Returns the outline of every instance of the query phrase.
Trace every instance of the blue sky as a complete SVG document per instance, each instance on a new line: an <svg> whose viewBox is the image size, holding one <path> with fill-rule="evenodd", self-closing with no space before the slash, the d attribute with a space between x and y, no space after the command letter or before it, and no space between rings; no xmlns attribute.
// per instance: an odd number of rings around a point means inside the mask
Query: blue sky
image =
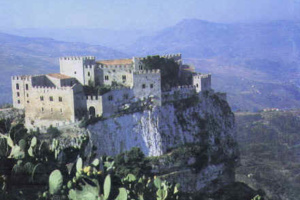
<svg viewBox="0 0 300 200"><path fill-rule="evenodd" d="M193 18L217 22L245 22L286 19L289 20L300 20L300 0L0 0L0 28L4 29L21 28L63 28L67 27L90 28L125 29L157 29L172 25L186 18Z"/></svg>

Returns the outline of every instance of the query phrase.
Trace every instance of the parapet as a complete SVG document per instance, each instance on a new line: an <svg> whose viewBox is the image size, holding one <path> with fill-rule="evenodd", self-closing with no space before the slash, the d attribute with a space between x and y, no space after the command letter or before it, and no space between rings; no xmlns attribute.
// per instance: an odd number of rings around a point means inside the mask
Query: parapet
<svg viewBox="0 0 300 200"><path fill-rule="evenodd" d="M30 81L31 80L33 76L29 75L23 75L21 76L12 76L11 79L14 80L25 80Z"/></svg>
<svg viewBox="0 0 300 200"><path fill-rule="evenodd" d="M33 89L32 90L38 91L41 92L56 91L68 91L72 90L72 87L71 86L59 87L53 87L39 86L35 86L31 88Z"/></svg>
<svg viewBox="0 0 300 200"><path fill-rule="evenodd" d="M176 53L178 54L171 54L161 55L160 57L171 59L173 58L174 59L181 59L181 53Z"/></svg>
<svg viewBox="0 0 300 200"><path fill-rule="evenodd" d="M95 60L95 56L69 56L65 57L61 57L58 59L63 60Z"/></svg>
<svg viewBox="0 0 300 200"><path fill-rule="evenodd" d="M95 65L84 65L85 68L95 68Z"/></svg>
<svg viewBox="0 0 300 200"><path fill-rule="evenodd" d="M160 70L159 69L156 69L152 70L139 70L134 72L134 74L159 74L160 72Z"/></svg>
<svg viewBox="0 0 300 200"><path fill-rule="evenodd" d="M198 74L194 74L193 77L196 78L200 79L203 78L210 78L211 76L211 74L206 74L196 73Z"/></svg>

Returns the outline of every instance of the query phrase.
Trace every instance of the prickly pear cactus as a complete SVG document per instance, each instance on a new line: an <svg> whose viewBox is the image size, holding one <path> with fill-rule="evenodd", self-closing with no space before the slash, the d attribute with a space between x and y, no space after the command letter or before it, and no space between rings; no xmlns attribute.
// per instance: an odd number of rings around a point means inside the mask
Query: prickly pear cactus
<svg viewBox="0 0 300 200"><path fill-rule="evenodd" d="M63 183L63 177L60 171L61 170L55 170L50 174L49 181L49 191L51 195L56 194L61 190Z"/></svg>

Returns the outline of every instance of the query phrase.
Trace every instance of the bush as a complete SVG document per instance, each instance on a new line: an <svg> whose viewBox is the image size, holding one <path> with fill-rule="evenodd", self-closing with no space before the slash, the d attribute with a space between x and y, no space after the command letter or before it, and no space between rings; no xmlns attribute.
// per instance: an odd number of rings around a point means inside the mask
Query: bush
<svg viewBox="0 0 300 200"><path fill-rule="evenodd" d="M47 134L49 134L54 138L58 137L59 135L60 137L61 132L55 127L50 126L47 130Z"/></svg>

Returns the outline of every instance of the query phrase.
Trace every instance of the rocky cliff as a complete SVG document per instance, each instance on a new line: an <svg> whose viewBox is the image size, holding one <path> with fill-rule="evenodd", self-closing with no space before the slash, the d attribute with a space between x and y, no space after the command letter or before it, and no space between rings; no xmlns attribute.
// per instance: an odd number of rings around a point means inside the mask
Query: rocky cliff
<svg viewBox="0 0 300 200"><path fill-rule="evenodd" d="M155 107L152 109L102 120L94 124L87 127L90 137L91 146L97 147L97 154L115 155L124 151L129 150L133 147L139 147L152 160L154 171L159 175L171 180L181 183L185 192L203 191L212 188L216 189L234 181L234 168L238 153L235 138L236 133L235 131L234 116L228 104L222 95L211 91L195 95L190 98L166 103L160 107Z"/></svg>

